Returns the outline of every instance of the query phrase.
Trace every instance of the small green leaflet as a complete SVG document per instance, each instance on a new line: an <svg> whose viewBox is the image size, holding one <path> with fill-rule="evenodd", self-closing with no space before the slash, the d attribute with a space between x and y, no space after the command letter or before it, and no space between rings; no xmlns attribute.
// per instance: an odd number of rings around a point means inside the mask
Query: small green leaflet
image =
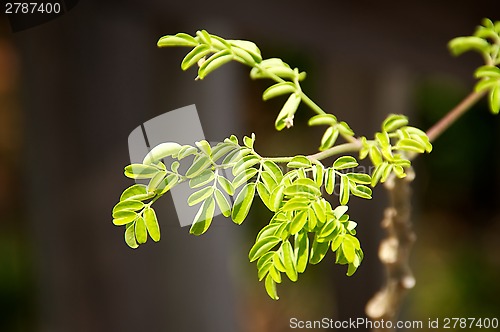
<svg viewBox="0 0 500 332"><path fill-rule="evenodd" d="M155 211L151 208L146 208L143 213L144 219L146 226L148 232L153 241L158 242L160 239L160 230L158 221L156 215Z"/></svg>
<svg viewBox="0 0 500 332"><path fill-rule="evenodd" d="M333 165L333 168L337 170L342 170L347 169L354 168L358 166L358 163L354 157L350 156L342 156L335 161Z"/></svg>
<svg viewBox="0 0 500 332"><path fill-rule="evenodd" d="M280 238L276 236L269 236L264 238L263 238L255 243L250 250L249 254L249 258L250 262L252 262L259 258L268 252L280 242L281 242L281 238Z"/></svg>
<svg viewBox="0 0 500 332"><path fill-rule="evenodd" d="M215 189L214 196L217 204L221 212L225 217L229 217L231 214L231 207L228 201L224 195L219 189Z"/></svg>
<svg viewBox="0 0 500 332"><path fill-rule="evenodd" d="M203 203L200 207L195 217L192 225L190 229L190 233L196 235L200 235L206 232L210 225L212 221L214 215L215 209L215 202L212 196L209 196Z"/></svg>
<svg viewBox="0 0 500 332"><path fill-rule="evenodd" d="M255 194L256 187L256 183L247 183L241 190L236 198L234 205L233 204L232 217L233 221L237 224L241 224L247 216Z"/></svg>

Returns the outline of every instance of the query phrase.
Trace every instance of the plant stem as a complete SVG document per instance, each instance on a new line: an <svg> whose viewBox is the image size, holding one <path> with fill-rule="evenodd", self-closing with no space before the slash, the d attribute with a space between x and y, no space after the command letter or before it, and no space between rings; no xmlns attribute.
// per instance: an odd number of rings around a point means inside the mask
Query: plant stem
<svg viewBox="0 0 500 332"><path fill-rule="evenodd" d="M310 160L322 160L332 156L338 154L349 152L354 152L360 150L361 146L361 143L358 139L354 142L341 144L328 149L324 151L319 152L315 154L307 156Z"/></svg>
<svg viewBox="0 0 500 332"><path fill-rule="evenodd" d="M484 96L485 92L472 92L464 99L454 108L450 111L439 121L427 131L427 135L432 143L437 137L438 137L452 124L480 99Z"/></svg>
<svg viewBox="0 0 500 332"><path fill-rule="evenodd" d="M320 106L319 106L305 94L302 91L301 96L301 98L304 103L305 104L311 108L315 113L320 114L326 114L326 112L322 110Z"/></svg>

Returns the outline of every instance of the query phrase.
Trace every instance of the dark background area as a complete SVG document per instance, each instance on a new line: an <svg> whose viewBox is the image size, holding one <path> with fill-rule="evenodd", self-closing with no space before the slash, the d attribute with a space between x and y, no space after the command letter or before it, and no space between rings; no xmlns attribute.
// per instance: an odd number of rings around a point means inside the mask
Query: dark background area
<svg viewBox="0 0 500 332"><path fill-rule="evenodd" d="M319 266L310 266L297 284L286 283L279 287L280 301L270 301L246 256L259 229L271 218L268 212L257 206L242 227L220 217L206 235L194 237L178 224L170 197L156 203L163 239L157 244L150 242L133 251L123 242L123 229L111 224L111 210L122 190L132 183L121 172L129 160L126 138L134 128L153 117L189 104L196 104L207 139L217 141L232 134L257 134L256 149L264 155L307 154L315 152L323 131L304 125L312 113L301 106L293 129L279 133L274 130L274 119L284 100L261 101L261 94L270 82L250 81L247 68L231 62L202 81L194 81L195 71L181 72L179 64L187 49L158 49L155 42L163 35L204 29L227 38L254 40L266 58L278 57L308 73L303 90L324 108L350 124L357 134L371 136L388 113L408 114L413 125L427 129L469 93L474 83L472 71L482 63L479 55L450 56L445 44L453 37L471 34L484 16L499 20L499 1L457 1L446 4L433 1L270 1L235 2L105 1L84 0L65 15L37 27L13 34L5 17L0 24L0 331L224 331L288 331L291 316L303 320L364 318L364 305L382 285L384 273L377 257L377 246L383 234L379 227L387 197L383 189L376 189L373 201L353 200L349 213L358 223L358 232L366 257L355 276L345 277L345 267L335 265L331 252ZM414 221L418 239L411 259L417 282L406 301L400 319L411 320L445 317L500 317L500 213L499 209L500 119L491 115L482 101L434 143L434 152L415 161L417 176L414 186Z"/></svg>

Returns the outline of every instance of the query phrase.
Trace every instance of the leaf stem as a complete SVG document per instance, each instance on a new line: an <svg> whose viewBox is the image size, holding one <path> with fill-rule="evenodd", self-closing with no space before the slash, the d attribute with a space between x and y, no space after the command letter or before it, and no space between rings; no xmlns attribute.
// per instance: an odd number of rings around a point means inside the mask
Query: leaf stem
<svg viewBox="0 0 500 332"><path fill-rule="evenodd" d="M302 91L301 96L301 98L304 103L316 113L319 114L326 114L326 112L322 110L320 106L319 106L304 93Z"/></svg>
<svg viewBox="0 0 500 332"><path fill-rule="evenodd" d="M307 156L310 160L314 161L315 160L322 160L337 154L340 154L350 152L355 152L360 150L362 146L361 142L360 142L357 138L355 142L346 143L339 145L333 147L315 154Z"/></svg>

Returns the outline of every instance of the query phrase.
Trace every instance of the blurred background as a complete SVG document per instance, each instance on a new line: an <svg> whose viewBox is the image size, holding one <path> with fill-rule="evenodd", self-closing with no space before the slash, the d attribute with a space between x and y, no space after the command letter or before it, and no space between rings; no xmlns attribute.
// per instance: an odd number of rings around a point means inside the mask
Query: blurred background
<svg viewBox="0 0 500 332"><path fill-rule="evenodd" d="M473 86L472 72L482 61L475 53L452 58L445 45L453 37L471 34L484 16L499 20L500 2L491 0L461 1L445 4L434 1L269 1L235 2L109 1L83 0L67 14L37 27L13 33L5 16L1 18L0 33L0 331L94 331L196 331L241 332L289 331L289 319L313 320L325 317L341 320L364 317L364 305L383 284L384 272L375 253L383 233L379 227L387 197L382 187L375 190L373 201L352 200L349 213L358 223L358 232L366 257L355 276L345 277L345 266L336 266L331 252L319 266L310 266L298 283L279 285L280 301L271 301L257 279L255 265L248 262L247 254L259 229L269 221L270 214L258 203L242 227L219 216L210 231L197 239L179 226L171 199L167 197L155 204L162 228L162 241L131 250L123 242L123 229L111 224L111 210L123 189L132 184L123 174L123 168L129 161L127 137L136 126L156 116L189 104L196 104L207 139L215 142L234 133L240 136L256 132L256 149L264 155L307 154L316 152L323 130L304 125L312 113L305 107L300 108L293 129L278 133L274 129L274 119L284 100L261 101L261 94L270 82L249 80L248 69L232 62L201 81L194 81L195 71L182 72L178 66L187 49L158 49L155 42L163 35L204 29L227 38L255 40L265 57L278 57L308 73L303 89L324 108L350 124L358 135L372 135L389 112L409 115L411 124L427 129L468 94ZM434 153L416 159L413 203L415 228L418 238L411 257L417 283L406 299L400 318L406 320L424 320L446 317L500 318L500 174L500 118L491 115L482 101L434 143Z"/></svg>

